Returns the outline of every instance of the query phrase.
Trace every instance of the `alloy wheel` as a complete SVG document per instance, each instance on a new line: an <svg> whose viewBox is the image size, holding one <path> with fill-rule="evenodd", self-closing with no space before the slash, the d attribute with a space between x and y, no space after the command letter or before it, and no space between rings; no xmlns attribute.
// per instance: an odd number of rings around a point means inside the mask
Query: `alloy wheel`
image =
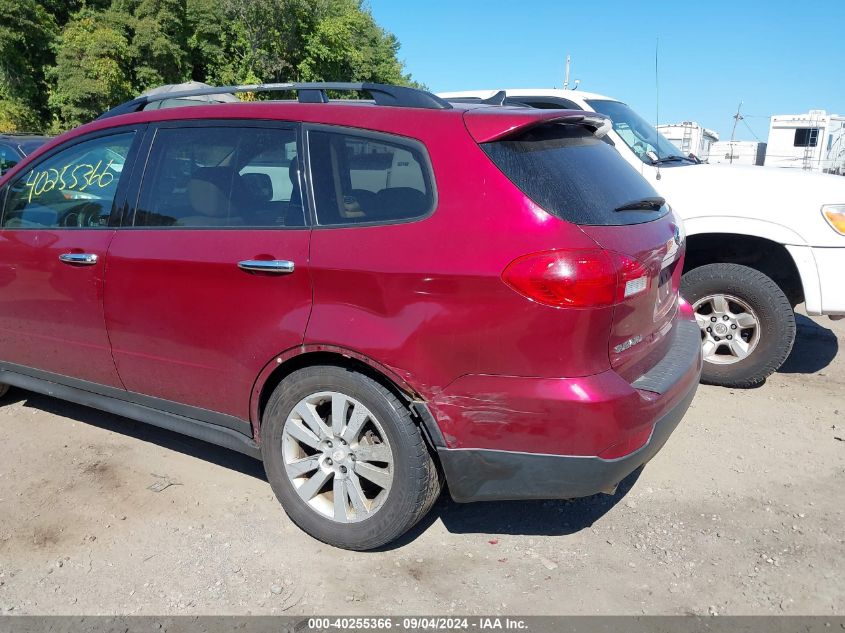
<svg viewBox="0 0 845 633"><path fill-rule="evenodd" d="M701 330L704 361L716 364L731 364L741 361L750 355L759 343L761 335L760 319L748 303L732 295L722 294L712 294L699 299L693 306L696 320Z"/></svg>
<svg viewBox="0 0 845 633"><path fill-rule="evenodd" d="M381 508L389 494L393 482L394 462L393 452L383 427L370 410L360 402L339 392L327 391L306 396L296 405L287 417L282 435L283 453L286 474L300 498L318 513L338 523L356 522L369 518Z"/></svg>

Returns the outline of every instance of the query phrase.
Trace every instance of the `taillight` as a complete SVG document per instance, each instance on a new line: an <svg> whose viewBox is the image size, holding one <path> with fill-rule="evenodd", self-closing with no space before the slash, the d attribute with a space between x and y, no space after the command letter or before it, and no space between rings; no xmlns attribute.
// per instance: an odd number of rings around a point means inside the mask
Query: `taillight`
<svg viewBox="0 0 845 633"><path fill-rule="evenodd" d="M516 259L507 266L502 274L502 280L517 292L534 301L548 306L579 308L609 306L646 291L649 285L649 271L642 263L619 253L597 249L549 251L531 254Z"/></svg>

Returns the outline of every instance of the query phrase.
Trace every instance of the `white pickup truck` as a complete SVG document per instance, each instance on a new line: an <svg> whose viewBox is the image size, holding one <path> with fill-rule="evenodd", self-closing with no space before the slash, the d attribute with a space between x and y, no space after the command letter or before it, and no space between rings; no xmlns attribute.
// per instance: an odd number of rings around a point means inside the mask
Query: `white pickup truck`
<svg viewBox="0 0 845 633"><path fill-rule="evenodd" d="M444 93L439 96L458 101L486 100L504 105L526 105L538 108L560 108L599 112L612 118L613 130L607 136L626 160L646 178L684 221L687 235L687 254L682 285L683 296L693 305L701 331L705 362L703 381L737 388L760 384L785 361L793 346L796 330L794 307L803 302L808 314L845 318L845 177L787 169L699 164L696 160L680 155L680 151L626 104L608 97L579 91L552 89L510 89Z"/></svg>

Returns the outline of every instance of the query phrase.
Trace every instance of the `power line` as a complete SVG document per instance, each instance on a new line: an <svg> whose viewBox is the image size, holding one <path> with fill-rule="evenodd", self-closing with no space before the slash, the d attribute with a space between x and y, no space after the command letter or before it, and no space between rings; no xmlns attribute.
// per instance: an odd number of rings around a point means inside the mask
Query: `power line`
<svg viewBox="0 0 845 633"><path fill-rule="evenodd" d="M748 123L748 122L743 119L743 123L752 135L758 142L762 142L761 140Z"/></svg>

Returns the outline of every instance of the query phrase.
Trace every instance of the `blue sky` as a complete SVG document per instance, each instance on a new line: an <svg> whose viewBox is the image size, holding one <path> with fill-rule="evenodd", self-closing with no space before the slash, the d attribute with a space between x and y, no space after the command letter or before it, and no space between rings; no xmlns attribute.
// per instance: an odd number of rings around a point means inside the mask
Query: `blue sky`
<svg viewBox="0 0 845 633"><path fill-rule="evenodd" d="M659 36L660 122L697 121L729 140L733 115L741 99L746 119L737 126L737 139L766 141L769 115L805 112L813 107L845 115L845 0L759 1L664 2L608 0L601 2L572 2L568 0L451 0L368 0L377 22L401 40L400 57L413 77L435 91L504 87L562 87L566 53L572 56L571 79L581 79L581 89L615 97L627 102L649 120L655 121L655 43Z"/></svg>

